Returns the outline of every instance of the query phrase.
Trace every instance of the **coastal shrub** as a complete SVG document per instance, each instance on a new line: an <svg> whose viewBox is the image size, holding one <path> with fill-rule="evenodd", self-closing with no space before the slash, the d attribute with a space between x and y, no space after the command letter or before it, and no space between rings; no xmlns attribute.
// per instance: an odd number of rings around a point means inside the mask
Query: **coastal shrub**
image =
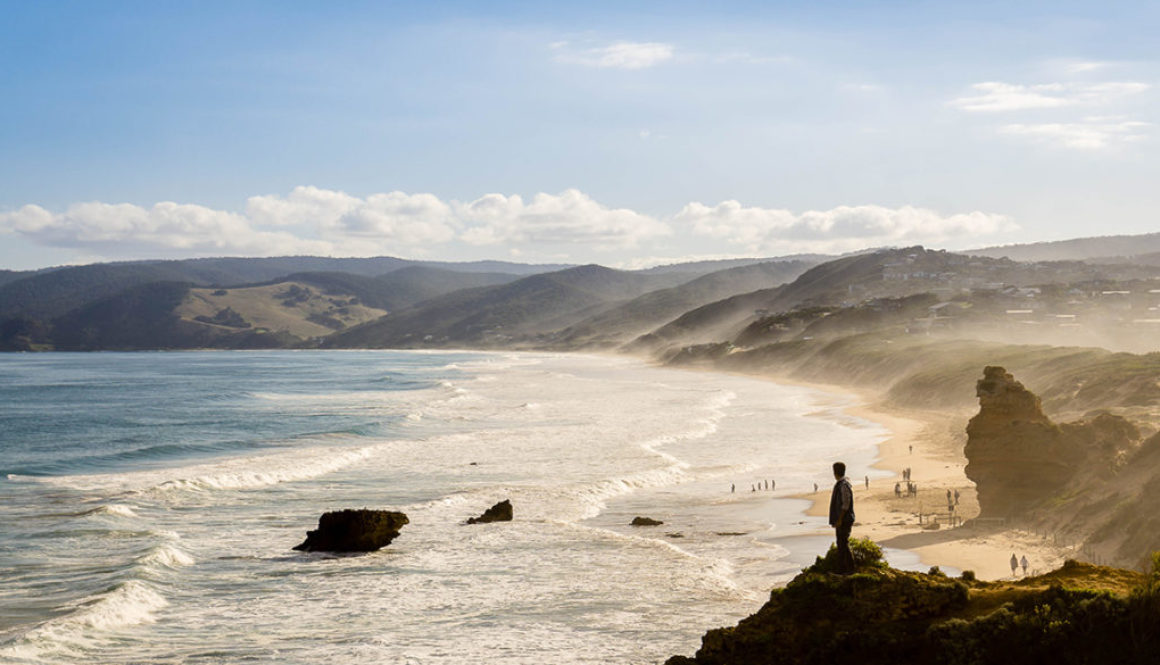
<svg viewBox="0 0 1160 665"><path fill-rule="evenodd" d="M961 580L965 582L973 582L977 581L976 575L974 571L970 570L963 570L960 576Z"/></svg>
<svg viewBox="0 0 1160 665"><path fill-rule="evenodd" d="M883 558L883 553L880 547L870 539L863 539L851 538L848 543L852 554L856 571L883 569L889 567ZM824 557L817 557L815 563L802 572L827 573L838 572L836 544L832 544Z"/></svg>
<svg viewBox="0 0 1160 665"><path fill-rule="evenodd" d="M938 565L932 566L929 570L927 574L931 576L937 576L946 577L945 573L942 572Z"/></svg>

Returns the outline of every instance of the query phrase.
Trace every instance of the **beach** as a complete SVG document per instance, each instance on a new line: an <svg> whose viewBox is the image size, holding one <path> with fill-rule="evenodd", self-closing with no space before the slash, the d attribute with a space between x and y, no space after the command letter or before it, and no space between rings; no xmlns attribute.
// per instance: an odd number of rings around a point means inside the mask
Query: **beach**
<svg viewBox="0 0 1160 665"><path fill-rule="evenodd" d="M896 567L923 571L934 565L1000 579L1013 551L1043 570L1062 557L1016 532L979 533L968 529L922 530L916 514L948 487L961 488L962 513L973 517L973 497L951 429L943 419L878 409L871 395L750 375L656 367L631 357L533 353L359 351L48 355L5 357L11 383L4 416L9 427L0 492L7 531L0 535L1 574L14 581L0 592L0 659L15 662L319 662L656 662L669 654L693 651L705 630L747 617L827 548L833 537L818 509L828 502L831 462L845 460L855 480L858 536L878 540ZM365 557L340 557L292 552L323 511L359 507L401 510L411 521L390 547ZM511 523L464 526L464 520L507 498L516 509ZM920 500L894 500L895 477L908 465L921 488ZM664 522L651 528L630 525L636 515ZM816 482L821 492L802 496Z"/></svg>
<svg viewBox="0 0 1160 665"><path fill-rule="evenodd" d="M884 547L908 550L918 556L923 565L971 571L982 580L1010 579L1025 576L1021 567L1014 576L1010 567L1011 554L1028 559L1027 574L1043 573L1059 567L1068 558L1075 558L1077 553L1046 536L999 523L972 521L980 515L974 485L965 475L965 426L970 414L907 410L886 406L874 393L839 388L857 396L858 405L844 409L850 415L877 423L890 432L880 444L873 467L893 474L887 478L871 478L868 487L862 476L849 478L854 491L857 520L852 533L853 538L869 538ZM828 513L830 486L826 486L816 493L802 495L812 502L806 514L825 518ZM954 513L963 526L951 526L947 505L947 491L960 493ZM917 485L917 496L908 497L903 472L909 468L911 480ZM813 385L815 389L834 391L835 386ZM900 483L902 498L894 496L895 483Z"/></svg>

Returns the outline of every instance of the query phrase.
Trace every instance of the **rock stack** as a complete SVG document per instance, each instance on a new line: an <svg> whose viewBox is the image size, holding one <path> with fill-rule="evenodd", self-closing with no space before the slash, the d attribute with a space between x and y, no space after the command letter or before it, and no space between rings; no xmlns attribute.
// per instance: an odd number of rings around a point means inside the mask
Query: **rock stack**
<svg viewBox="0 0 1160 665"><path fill-rule="evenodd" d="M320 517L318 529L307 532L306 540L292 549L311 552L317 551L332 552L372 552L386 546L398 536L402 527L410 522L408 517L401 512L361 509L357 510L348 509L340 511L327 512Z"/></svg>

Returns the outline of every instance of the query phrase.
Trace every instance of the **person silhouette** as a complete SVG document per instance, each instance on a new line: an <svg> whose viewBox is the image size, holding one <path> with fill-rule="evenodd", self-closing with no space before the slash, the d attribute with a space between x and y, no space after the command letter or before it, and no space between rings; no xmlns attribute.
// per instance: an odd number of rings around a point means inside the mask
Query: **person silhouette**
<svg viewBox="0 0 1160 665"><path fill-rule="evenodd" d="M1013 578L1016 574L1019 563L1018 559L1013 552L1010 559L1010 565L1012 573Z"/></svg>
<svg viewBox="0 0 1160 665"><path fill-rule="evenodd" d="M854 572L854 562L852 554L849 548L849 538L855 519L853 492L849 482L845 475L846 467L844 463L839 461L832 465L833 473L836 481L832 491L829 514L829 524L836 530L837 566L837 573L842 574L849 574Z"/></svg>

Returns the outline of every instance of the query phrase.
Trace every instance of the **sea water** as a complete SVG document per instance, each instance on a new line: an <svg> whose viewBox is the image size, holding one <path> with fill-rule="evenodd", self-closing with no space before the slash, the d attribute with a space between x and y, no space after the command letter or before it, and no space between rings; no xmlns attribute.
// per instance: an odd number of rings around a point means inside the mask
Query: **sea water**
<svg viewBox="0 0 1160 665"><path fill-rule="evenodd" d="M825 548L832 533L792 495L832 484L829 463L844 458L853 477L884 475L870 467L883 429L843 414L841 400L809 389L731 375L659 368L628 358L534 352L274 352L0 354L0 663L653 663L695 651L705 630L742 619ZM325 510L364 507L404 511L411 521L388 548L358 557L292 551ZM513 522L466 526L464 521L505 498L515 506ZM631 527L636 514L665 521L660 527Z"/></svg>

